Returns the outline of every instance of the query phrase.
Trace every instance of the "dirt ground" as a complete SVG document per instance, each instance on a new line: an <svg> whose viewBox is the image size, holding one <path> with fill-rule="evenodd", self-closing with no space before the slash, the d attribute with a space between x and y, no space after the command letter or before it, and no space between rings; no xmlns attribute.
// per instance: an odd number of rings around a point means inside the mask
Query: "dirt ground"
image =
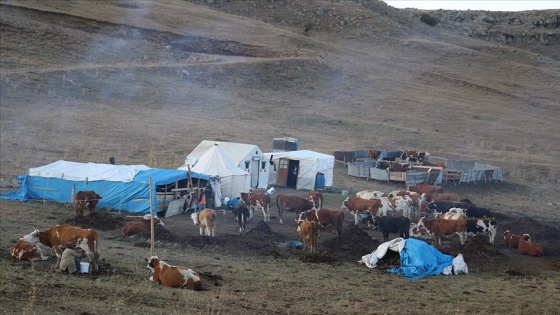
<svg viewBox="0 0 560 315"><path fill-rule="evenodd" d="M16 178L28 169L61 160L107 163L112 156L118 164L142 164L152 167L177 168L202 139L256 144L267 153L274 137L296 137L302 148L329 154L336 150L391 149L420 149L442 157L498 165L504 170L504 181L469 185L446 184L444 189L492 210L499 227L494 246L484 236L471 239L462 247L456 237L444 239L440 251L453 255L462 253L469 267L470 275L429 277L415 282L384 270L398 263L393 255L372 271L356 261L375 250L382 236L362 223L355 227L348 213L341 237L323 229L316 254L286 248L284 241L299 238L289 216L279 226L273 202L271 223L265 224L258 212L245 235L238 235L232 214L220 212L216 238L203 238L186 213L166 219L156 231L155 253L170 264L189 266L200 271L204 282L202 292L164 288L150 283L145 260L151 255L148 236L124 238L119 230L130 218L124 213L102 208L92 216L75 221L73 208L63 203L0 201L0 313L4 314L185 314L555 314L560 306L560 161L556 158L560 141L558 27L543 16L543 21L528 15L493 16L495 25L486 25L491 12L431 12L453 22L432 27L420 22L420 11L394 9L379 1L36 1L0 1L0 191L17 190ZM93 274L61 275L51 273L53 251L45 249L50 261L21 262L10 257L9 250L21 235L65 223L99 230L101 271ZM325 207L338 210L344 198L340 191L379 190L387 192L404 188L402 183L384 183L349 177L344 164L336 162L332 193L325 193ZM528 233L545 248L544 257L526 257L501 245L501 233L507 229L517 233ZM467 29L477 32L485 26L493 36L464 35ZM306 192L276 187L277 193L302 195Z"/></svg>

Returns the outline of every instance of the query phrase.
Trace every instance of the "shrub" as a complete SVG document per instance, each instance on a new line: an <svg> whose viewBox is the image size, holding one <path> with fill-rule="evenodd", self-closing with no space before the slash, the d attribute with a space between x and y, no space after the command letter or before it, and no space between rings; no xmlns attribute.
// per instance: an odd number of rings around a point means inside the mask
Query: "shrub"
<svg viewBox="0 0 560 315"><path fill-rule="evenodd" d="M421 22L422 22L431 26L433 26L437 25L438 21L435 18L428 14L424 13L425 14L422 14L420 18Z"/></svg>

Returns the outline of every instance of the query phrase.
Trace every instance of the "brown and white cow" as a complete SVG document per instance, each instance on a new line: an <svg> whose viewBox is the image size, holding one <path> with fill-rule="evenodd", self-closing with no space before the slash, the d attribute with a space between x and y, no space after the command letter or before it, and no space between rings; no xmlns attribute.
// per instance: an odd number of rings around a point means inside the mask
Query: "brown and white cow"
<svg viewBox="0 0 560 315"><path fill-rule="evenodd" d="M410 150L405 150L401 152L401 159L412 162L422 162L428 155L429 157L429 153L424 151Z"/></svg>
<svg viewBox="0 0 560 315"><path fill-rule="evenodd" d="M314 207L314 203L302 197L291 195L279 194L276 199L278 208L278 215L280 224L283 224L282 216L284 211L291 212L295 212L297 216L302 212L313 209Z"/></svg>
<svg viewBox="0 0 560 315"><path fill-rule="evenodd" d="M374 191L364 190L356 193L355 196L359 197L363 199L374 199L382 197L387 197L385 196L387 195L380 191Z"/></svg>
<svg viewBox="0 0 560 315"><path fill-rule="evenodd" d="M250 216L250 212L249 207L244 203L246 202L242 201L238 204L237 204L233 210L233 213L238 223L239 227L239 233L242 234L245 232L247 224L247 220L248 222Z"/></svg>
<svg viewBox="0 0 560 315"><path fill-rule="evenodd" d="M26 261L41 260L47 260L49 257L44 256L40 248L37 244L26 242L21 239L19 239L16 244L14 244L10 250L10 255L17 259Z"/></svg>
<svg viewBox="0 0 560 315"><path fill-rule="evenodd" d="M519 241L518 249L518 253L522 255L535 256L542 256L544 252L543 249L542 245L538 243L531 242L530 236L528 234L524 234L522 238Z"/></svg>
<svg viewBox="0 0 560 315"><path fill-rule="evenodd" d="M245 203L249 207L250 213L249 219L252 219L254 215L254 210L259 207L263 213L263 222L270 222L270 209L271 197L265 192L255 191L253 192L245 193L241 193L241 198Z"/></svg>
<svg viewBox="0 0 560 315"><path fill-rule="evenodd" d="M435 194L423 194L424 199L429 203L433 201L452 201L456 202L458 201L458 197L456 194L452 193L443 194L437 193L433 193Z"/></svg>
<svg viewBox="0 0 560 315"><path fill-rule="evenodd" d="M99 201L102 197L94 191L81 191L76 193L75 197L76 203L76 216L83 216L83 211L87 203L89 210L90 216L94 212Z"/></svg>
<svg viewBox="0 0 560 315"><path fill-rule="evenodd" d="M172 266L161 260L157 256L153 256L147 259L149 270L154 274L148 279L156 284L161 284L165 286L177 288L185 288L193 290L200 290L202 286L201 278L199 272L187 267L179 266Z"/></svg>
<svg viewBox="0 0 560 315"><path fill-rule="evenodd" d="M407 190L396 190L391 192L387 195L387 196L391 198L394 198L398 196L403 196L408 195L408 196L412 195L416 195L418 193Z"/></svg>
<svg viewBox="0 0 560 315"><path fill-rule="evenodd" d="M382 203L380 199L364 199L356 196L351 198L347 197L343 202L341 208L349 211L354 217L355 226L359 224L359 216L360 212L368 211L374 219L376 216L377 218L379 210L382 206Z"/></svg>
<svg viewBox="0 0 560 315"><path fill-rule="evenodd" d="M427 194L443 193L443 187L438 185L416 184L418 185L413 186L409 186L408 189L410 191L415 192L420 195L424 193Z"/></svg>
<svg viewBox="0 0 560 315"><path fill-rule="evenodd" d="M323 203L323 195L321 191L309 191L306 196L307 200L308 200L314 203L314 208L317 209L322 209Z"/></svg>
<svg viewBox="0 0 560 315"><path fill-rule="evenodd" d="M190 214L193 221L194 225L199 225L200 236L208 236L213 237L215 236L215 232L217 217L216 211L211 209L205 209L199 212Z"/></svg>
<svg viewBox="0 0 560 315"><path fill-rule="evenodd" d="M344 213L341 211L332 210L324 209L314 209L304 212L300 213L299 217L297 221L308 220L318 222L321 227L326 227L331 226L336 232L337 236L341 236L344 220Z"/></svg>
<svg viewBox="0 0 560 315"><path fill-rule="evenodd" d="M319 236L319 226L317 222L308 220L298 221L298 230L300 235L300 239L301 239L304 246L304 250L308 247L310 252L314 252L316 249L317 240Z"/></svg>
<svg viewBox="0 0 560 315"><path fill-rule="evenodd" d="M417 228L425 227L430 233L434 235L436 245L441 245L441 235L447 235L458 234L460 239L461 245L464 245L466 239L466 235L467 219L466 215L461 215L463 216L456 220L450 220L439 218L429 219L422 217L417 224Z"/></svg>
<svg viewBox="0 0 560 315"><path fill-rule="evenodd" d="M509 248L518 248L520 240L524 237L521 235L516 235L509 231L511 230L505 230L503 234L504 236L504 245L508 247ZM529 236L529 240L530 242L530 238L529 234L523 234Z"/></svg>
<svg viewBox="0 0 560 315"><path fill-rule="evenodd" d="M122 227L122 234L125 236L140 235L144 235L148 234L151 230L151 226L150 215L146 215L143 219L136 220L129 222ZM154 225L159 225L164 227L164 223L158 217L153 217Z"/></svg>
<svg viewBox="0 0 560 315"><path fill-rule="evenodd" d="M20 239L26 242L33 243L40 243L45 246L53 249L58 259L54 268L59 268L62 251L60 245L64 246L69 242L74 242L78 247L82 248L89 259L90 263L93 263L95 270L98 270L99 244L99 237L97 232L93 229L82 229L79 227L72 225L64 224L66 225L57 225L50 228L49 230L41 232L36 230L29 234L21 237Z"/></svg>

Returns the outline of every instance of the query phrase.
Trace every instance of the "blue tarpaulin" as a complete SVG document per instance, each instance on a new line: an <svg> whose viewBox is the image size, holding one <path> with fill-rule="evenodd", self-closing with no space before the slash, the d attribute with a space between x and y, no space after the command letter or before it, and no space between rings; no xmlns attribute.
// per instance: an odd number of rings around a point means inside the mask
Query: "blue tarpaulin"
<svg viewBox="0 0 560 315"><path fill-rule="evenodd" d="M116 165L57 161L46 166L30 169L23 179L20 187L17 191L1 194L0 198L13 200L26 201L37 199L42 200L49 200L64 203L72 202L72 194L81 191L94 191L101 196L98 207L144 214L150 213L150 178L152 178L153 186L151 190L153 209L157 209L157 201L156 186L173 185L178 181L188 179L188 171L183 170L150 168L143 165ZM191 172L191 177L206 180L210 178L205 175Z"/></svg>
<svg viewBox="0 0 560 315"><path fill-rule="evenodd" d="M454 257L442 253L432 245L420 240L410 238L405 240L404 248L400 252L400 268L392 268L387 271L401 274L406 277L416 280L432 275L438 275L442 273L445 268L453 264Z"/></svg>

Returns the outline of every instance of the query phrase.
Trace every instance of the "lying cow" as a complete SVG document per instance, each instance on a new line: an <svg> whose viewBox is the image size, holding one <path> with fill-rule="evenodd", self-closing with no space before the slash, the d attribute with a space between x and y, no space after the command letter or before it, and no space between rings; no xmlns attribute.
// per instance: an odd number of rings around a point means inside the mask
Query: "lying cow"
<svg viewBox="0 0 560 315"><path fill-rule="evenodd" d="M25 261L42 260L47 260L49 257L44 256L40 248L37 244L28 243L20 239L14 244L10 250L10 255L15 258L21 260Z"/></svg>
<svg viewBox="0 0 560 315"><path fill-rule="evenodd" d="M523 236L514 234L509 230L505 230L503 234L504 236L504 245L508 247L509 248L518 248L519 243L521 239ZM530 238L529 234L524 234L528 236L529 236L529 240L530 242Z"/></svg>
<svg viewBox="0 0 560 315"><path fill-rule="evenodd" d="M208 236L213 237L215 236L215 232L217 215L215 210L209 209L205 209L199 212L190 214L193 221L194 225L199 225L200 232L200 236Z"/></svg>
<svg viewBox="0 0 560 315"><path fill-rule="evenodd" d="M331 226L336 232L337 236L341 236L343 226L344 218L344 213L341 211L322 209L317 210L315 209L300 213L299 217L297 221L310 220L318 223L322 227L326 227Z"/></svg>
<svg viewBox="0 0 560 315"><path fill-rule="evenodd" d="M409 238L410 234L410 228L411 222L409 218L402 216L382 216L375 219L374 223L379 229L383 236L385 242L389 241L389 233L395 233L399 234L402 238Z"/></svg>
<svg viewBox="0 0 560 315"><path fill-rule="evenodd" d="M151 216L148 214L141 219L132 221L125 224L121 230L124 236L141 235L147 235L151 230L151 222L150 220ZM164 227L164 223L160 219L156 217L152 217L152 219L154 222L154 226L157 225Z"/></svg>
<svg viewBox="0 0 560 315"><path fill-rule="evenodd" d="M310 252L315 252L316 248L317 241L319 236L319 226L317 222L308 220L298 221L298 231L300 235L300 239L301 239L304 246L304 250L308 247Z"/></svg>
<svg viewBox="0 0 560 315"><path fill-rule="evenodd" d="M157 256L153 256L147 259L148 264L147 266L153 274L149 279L151 281L156 284L161 284L165 286L177 288L185 288L193 290L200 290L202 286L201 279L199 272L187 267L177 266L172 266L161 260Z"/></svg>
<svg viewBox="0 0 560 315"><path fill-rule="evenodd" d="M283 224L282 216L284 211L295 212L297 216L302 212L313 209L314 207L314 203L302 197L290 195L279 194L276 199L278 208L279 223Z"/></svg>
<svg viewBox="0 0 560 315"><path fill-rule="evenodd" d="M76 203L76 217L82 217L85 206L88 205L90 216L94 212L99 201L102 197L94 191L81 191L76 193L75 197Z"/></svg>
<svg viewBox="0 0 560 315"><path fill-rule="evenodd" d="M522 255L537 256L542 256L544 252L543 249L542 245L538 243L531 242L530 237L528 234L524 234L522 238L519 241L518 249L518 253Z"/></svg>
<svg viewBox="0 0 560 315"><path fill-rule="evenodd" d="M234 216L235 216L239 226L239 233L241 234L245 232L246 228L247 222L249 219L250 215L250 211L244 201L242 201L234 207L233 212Z"/></svg>
<svg viewBox="0 0 560 315"><path fill-rule="evenodd" d="M20 239L26 242L33 243L40 243L45 246L53 249L57 257L57 261L54 269L59 269L62 252L61 248L65 246L68 242L72 242L76 244L76 246L82 248L96 270L98 270L99 240L98 233L93 229L82 229L76 226L65 224L67 225L57 225L50 228L49 230L41 232L37 230L27 235L21 237Z"/></svg>

